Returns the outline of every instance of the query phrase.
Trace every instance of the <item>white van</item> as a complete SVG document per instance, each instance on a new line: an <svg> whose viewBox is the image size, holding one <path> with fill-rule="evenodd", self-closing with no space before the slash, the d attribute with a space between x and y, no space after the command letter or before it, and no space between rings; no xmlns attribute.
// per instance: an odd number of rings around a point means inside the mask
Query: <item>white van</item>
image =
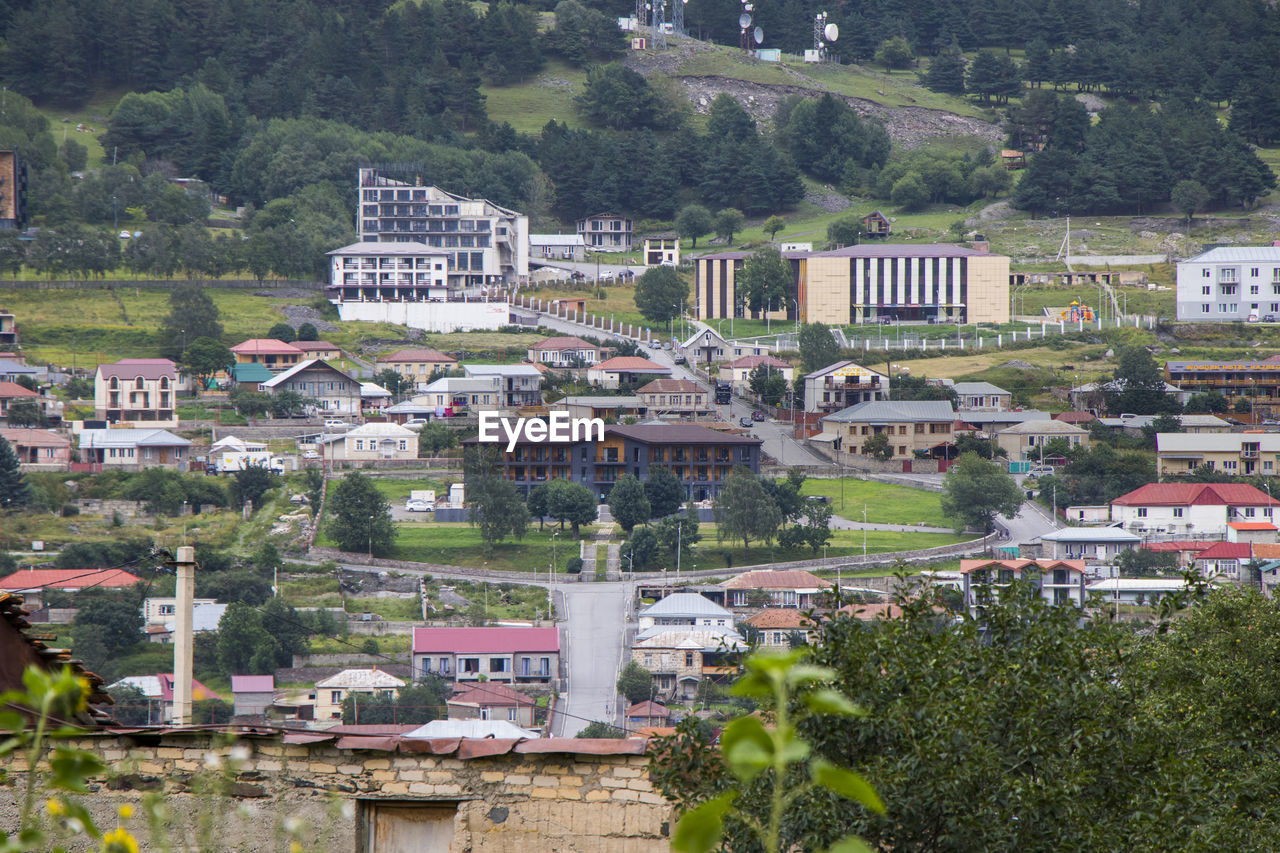
<svg viewBox="0 0 1280 853"><path fill-rule="evenodd" d="M326 428L345 429L349 427L349 425L346 421L339 419L325 419L322 425Z"/></svg>

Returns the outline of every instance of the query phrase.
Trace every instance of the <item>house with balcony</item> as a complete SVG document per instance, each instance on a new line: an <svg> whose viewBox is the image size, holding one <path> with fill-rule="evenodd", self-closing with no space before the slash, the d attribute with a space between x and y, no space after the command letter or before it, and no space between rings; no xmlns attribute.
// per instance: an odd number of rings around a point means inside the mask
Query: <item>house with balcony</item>
<svg viewBox="0 0 1280 853"><path fill-rule="evenodd" d="M572 336L556 336L539 340L528 349L527 360L535 364L540 364L556 368L588 367L604 360L605 350L580 338Z"/></svg>
<svg viewBox="0 0 1280 853"><path fill-rule="evenodd" d="M957 382L951 385L957 396L957 408L962 411L979 411L983 410L1004 411L1012 408L1012 393L991 383L979 381L975 382Z"/></svg>
<svg viewBox="0 0 1280 853"><path fill-rule="evenodd" d="M1121 552L1141 548L1143 537L1118 527L1065 527L1040 536L1046 558L1052 559L1082 560L1088 565L1112 565Z"/></svg>
<svg viewBox="0 0 1280 853"><path fill-rule="evenodd" d="M606 212L585 217L576 221L576 230L588 249L605 252L626 252L631 250L633 238L632 220L617 214Z"/></svg>
<svg viewBox="0 0 1280 853"><path fill-rule="evenodd" d="M615 356L588 368L587 375L588 383L607 389L616 389L624 385L634 384L645 377L661 377L670 376L672 369L643 358L635 356Z"/></svg>
<svg viewBox="0 0 1280 853"><path fill-rule="evenodd" d="M691 418L711 413L711 392L689 379L661 378L648 383L636 390L636 394L651 416L657 417L668 416Z"/></svg>
<svg viewBox="0 0 1280 853"><path fill-rule="evenodd" d="M478 378L456 377L442 377L429 384L422 393L416 395L409 401L390 407L389 415L402 421L411 417L454 417L477 411L503 408L499 377L489 376Z"/></svg>
<svg viewBox="0 0 1280 853"><path fill-rule="evenodd" d="M326 253L330 260L330 283L326 291L329 296L340 303L369 302L441 302L450 299L448 268L449 256L443 249L433 249L420 242L360 242Z"/></svg>
<svg viewBox="0 0 1280 853"><path fill-rule="evenodd" d="M1280 246L1226 246L1213 248L1177 264L1176 281L1176 316L1179 321L1216 323L1257 319L1268 314L1280 316Z"/></svg>
<svg viewBox="0 0 1280 853"><path fill-rule="evenodd" d="M167 359L122 359L112 364L100 364L95 375L95 414L97 419L113 423L135 423L162 428L175 428L179 425L176 413L176 400L178 388L178 373L175 363Z"/></svg>
<svg viewBox="0 0 1280 853"><path fill-rule="evenodd" d="M949 458L954 455L956 413L949 401L902 401L874 400L857 404L821 419L822 433L809 440L829 442L838 459L861 455L868 440L880 434L886 437L896 459L910 460L917 454L938 458Z"/></svg>
<svg viewBox="0 0 1280 853"><path fill-rule="evenodd" d="M652 236L645 239L643 245L643 257L645 266L678 266L681 261L679 238L673 234L668 236Z"/></svg>
<svg viewBox="0 0 1280 853"><path fill-rule="evenodd" d="M249 339L230 348L238 364L262 364L275 374L291 369L307 359L303 351L292 344L275 339Z"/></svg>
<svg viewBox="0 0 1280 853"><path fill-rule="evenodd" d="M468 378L496 381L500 407L509 408L536 407L542 405L542 391L543 373L536 367L529 364L472 364L463 366L463 371Z"/></svg>
<svg viewBox="0 0 1280 853"><path fill-rule="evenodd" d="M661 697L690 701L697 698L704 679L726 680L736 673L736 658L748 648L740 634L732 627L686 626L656 626L639 631L632 646L631 659L652 673L655 693Z"/></svg>
<svg viewBox="0 0 1280 853"><path fill-rule="evenodd" d="M0 436L7 440L17 456L22 471L67 471L71 460L72 441L55 431L30 428L0 428Z"/></svg>
<svg viewBox="0 0 1280 853"><path fill-rule="evenodd" d="M529 278L529 238L528 217L484 199L474 199L419 183L418 167L362 167L358 174L359 210L356 239L365 246L346 247L354 251L384 244L414 245L412 251L442 253L449 291L454 292L495 284L515 285Z"/></svg>
<svg viewBox="0 0 1280 853"><path fill-rule="evenodd" d="M559 679L560 631L554 627L420 627L414 629L412 637L413 672L421 676L432 674L457 682L500 682L509 684L534 683L549 684Z"/></svg>
<svg viewBox="0 0 1280 853"><path fill-rule="evenodd" d="M1272 476L1280 472L1280 432L1246 432L1213 434L1157 433L1156 438L1157 472L1161 479L1188 475L1201 468L1234 476L1264 475Z"/></svg>
<svg viewBox="0 0 1280 853"><path fill-rule="evenodd" d="M715 498L735 466L742 465L757 474L759 470L762 441L756 438L720 432L703 426L676 423L666 424L606 425L603 441L586 440L566 442L533 441L528 438L525 421L520 426L514 449L507 451L504 445L501 466L504 476L513 481L520 492L526 494L534 486L557 478L585 485L603 500L622 474L632 474L644 482L651 467L665 467L673 473L694 501L703 501ZM463 442L464 448L477 444L479 439L472 437Z"/></svg>
<svg viewBox="0 0 1280 853"><path fill-rule="evenodd" d="M1087 576L1084 560L1028 559L962 559L960 570L962 581L961 589L964 603L973 615L979 616L985 601L998 599L1001 593L1016 581L1027 581L1035 583L1042 597L1051 604L1060 605L1068 604L1081 608L1087 599Z"/></svg>
<svg viewBox="0 0 1280 853"><path fill-rule="evenodd" d="M1214 543L1196 555L1194 561L1194 567L1205 578L1239 581L1247 580L1246 566L1253 560L1253 545L1248 542L1237 542L1223 541Z"/></svg>
<svg viewBox="0 0 1280 853"><path fill-rule="evenodd" d="M270 394L293 390L309 402L309 413L327 417L359 417L362 411L361 382L338 369L321 360L308 360L278 374L262 384L262 389Z"/></svg>
<svg viewBox="0 0 1280 853"><path fill-rule="evenodd" d="M1164 534L1206 538L1226 538L1229 521L1277 521L1276 509L1280 502L1252 485L1232 483L1156 483L1143 486L1112 501L1112 519L1131 532L1146 536Z"/></svg>

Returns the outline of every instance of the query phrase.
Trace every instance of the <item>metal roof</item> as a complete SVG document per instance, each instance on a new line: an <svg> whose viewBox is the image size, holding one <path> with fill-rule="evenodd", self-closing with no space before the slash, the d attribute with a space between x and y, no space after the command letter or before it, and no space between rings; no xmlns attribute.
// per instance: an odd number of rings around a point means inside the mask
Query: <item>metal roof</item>
<svg viewBox="0 0 1280 853"><path fill-rule="evenodd" d="M732 618L733 614L725 608L696 593L677 593L667 596L651 605L647 606L638 613L638 617L647 617L676 618L683 617L696 618L701 617Z"/></svg>
<svg viewBox="0 0 1280 853"><path fill-rule="evenodd" d="M304 371L316 367L324 368L350 381L356 381L349 375L320 359L309 359L274 377L269 381L261 383L264 387L274 387L278 386Z"/></svg>
<svg viewBox="0 0 1280 853"><path fill-rule="evenodd" d="M158 447L191 446L190 441L161 429L84 429L80 431L79 443L80 449L122 447L139 447L154 446Z"/></svg>
<svg viewBox="0 0 1280 853"><path fill-rule="evenodd" d="M877 422L954 421L957 415L950 402L944 401L867 401L855 405L821 419L837 423L854 422Z"/></svg>
<svg viewBox="0 0 1280 853"><path fill-rule="evenodd" d="M1029 420L1014 424L1004 429L1001 434L1015 435L1022 434L1089 435L1088 431L1074 424L1049 418L1041 420Z"/></svg>
<svg viewBox="0 0 1280 853"><path fill-rule="evenodd" d="M1280 247L1272 246L1245 246L1243 247L1218 247L1188 259L1183 263L1280 262Z"/></svg>
<svg viewBox="0 0 1280 853"><path fill-rule="evenodd" d="M545 628L521 627L469 627L447 628L418 627L413 630L412 647L414 653L498 653L535 652L558 653L560 648L558 628L550 627Z"/></svg>
<svg viewBox="0 0 1280 853"><path fill-rule="evenodd" d="M899 244L865 243L833 250L812 253L807 257L886 258L935 258L990 257L994 254L954 244Z"/></svg>
<svg viewBox="0 0 1280 853"><path fill-rule="evenodd" d="M387 255L402 256L418 256L422 255L441 256L448 254L444 250L432 248L423 243L411 242L359 242L325 253L329 256Z"/></svg>
<svg viewBox="0 0 1280 853"><path fill-rule="evenodd" d="M1010 392L991 383L983 381L974 381L972 382L957 382L952 386L956 393L962 395L1010 395Z"/></svg>
<svg viewBox="0 0 1280 853"><path fill-rule="evenodd" d="M1119 527L1068 527L1040 536L1042 541L1066 543L1087 542L1122 542L1139 543L1144 540L1141 536L1130 533Z"/></svg>
<svg viewBox="0 0 1280 853"><path fill-rule="evenodd" d="M1260 451L1271 452L1280 452L1280 433L1157 433L1156 438L1158 453L1191 453L1202 454L1206 452L1239 452L1245 442L1258 443Z"/></svg>
<svg viewBox="0 0 1280 853"><path fill-rule="evenodd" d="M477 365L463 365L464 372L469 376L528 376L541 377L541 373L535 366L528 364L514 364L510 365L500 364L481 364Z"/></svg>

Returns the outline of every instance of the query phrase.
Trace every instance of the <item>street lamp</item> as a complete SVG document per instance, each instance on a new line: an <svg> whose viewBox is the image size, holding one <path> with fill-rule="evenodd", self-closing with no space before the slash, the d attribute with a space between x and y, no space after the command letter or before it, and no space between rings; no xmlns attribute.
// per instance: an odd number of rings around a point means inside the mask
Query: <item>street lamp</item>
<svg viewBox="0 0 1280 853"><path fill-rule="evenodd" d="M551 540L553 548L552 559L549 568L548 603L548 616L554 624L554 606L553 602L554 582L554 570L556 562L556 556L557 538L560 531L556 530L552 535Z"/></svg>
<svg viewBox="0 0 1280 853"><path fill-rule="evenodd" d="M372 545L373 529L375 516L372 513L369 518L369 556L371 562L373 557L372 552Z"/></svg>

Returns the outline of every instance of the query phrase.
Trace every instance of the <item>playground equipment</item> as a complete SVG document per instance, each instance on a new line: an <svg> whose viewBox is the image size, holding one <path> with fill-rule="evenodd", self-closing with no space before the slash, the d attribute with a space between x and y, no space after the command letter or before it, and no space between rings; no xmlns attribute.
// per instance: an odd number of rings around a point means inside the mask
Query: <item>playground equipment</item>
<svg viewBox="0 0 1280 853"><path fill-rule="evenodd" d="M1086 304L1082 304L1077 300L1073 300L1068 307L1060 313L1060 320L1068 322L1089 321L1093 321L1095 317L1093 309Z"/></svg>

